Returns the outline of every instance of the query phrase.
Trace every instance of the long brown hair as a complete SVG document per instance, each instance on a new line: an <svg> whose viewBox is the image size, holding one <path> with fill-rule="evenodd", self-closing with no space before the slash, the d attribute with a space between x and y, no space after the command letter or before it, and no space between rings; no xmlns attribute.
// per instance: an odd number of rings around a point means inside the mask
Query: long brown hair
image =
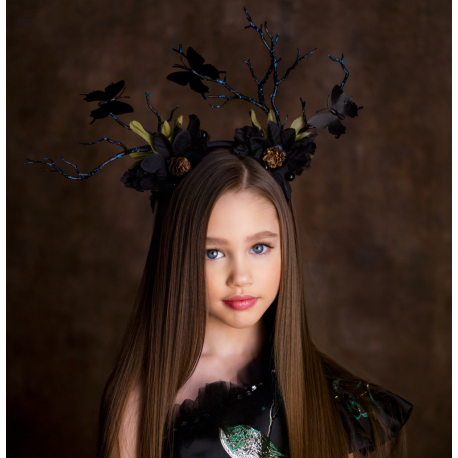
<svg viewBox="0 0 458 458"><path fill-rule="evenodd" d="M345 458L349 454L341 419L326 379L326 370L332 369L348 380L359 380L317 348L312 338L307 322L299 241L293 208L288 204L280 187L266 170L252 158L234 155L224 149L208 154L177 187L166 206L158 209L164 217L163 224L155 229L135 306L116 365L105 387L100 410L98 444L98 458L109 458L118 438L119 429L127 398L134 386L141 386L142 398L138 436L138 458L160 458L166 450L171 449L173 441L173 412L175 396L197 367L204 341L206 320L205 268L204 259L206 230L215 201L225 192L246 189L269 199L277 210L281 234L282 272L278 296L268 311L273 311L271 326L268 330L272 343L272 355L286 415L288 430L289 456L293 458ZM386 430L376 414L369 417L375 436L376 458L393 456L393 450L378 445L387 441ZM396 449L404 453L404 447L397 447L400 438L404 445L404 430L395 441ZM370 407L361 397L360 404L369 411Z"/></svg>

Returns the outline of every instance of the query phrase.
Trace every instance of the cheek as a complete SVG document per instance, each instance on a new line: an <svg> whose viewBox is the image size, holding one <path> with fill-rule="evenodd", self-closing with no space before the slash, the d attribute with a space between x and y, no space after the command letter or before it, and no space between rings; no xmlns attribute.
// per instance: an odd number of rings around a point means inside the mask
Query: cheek
<svg viewBox="0 0 458 458"><path fill-rule="evenodd" d="M256 290L264 299L269 304L274 300L277 295L279 288L281 276L281 254L277 249L274 256L266 256L267 259L262 261L254 268L255 276L254 278L256 286Z"/></svg>
<svg viewBox="0 0 458 458"><path fill-rule="evenodd" d="M216 269L206 268L205 279L206 284L207 300L211 302L215 297L219 297L218 285L221 285L221 280L218 276Z"/></svg>
<svg viewBox="0 0 458 458"><path fill-rule="evenodd" d="M277 252L275 256L271 258L270 262L266 265L260 278L260 280L263 284L266 291L275 298L279 288L281 276L281 253Z"/></svg>

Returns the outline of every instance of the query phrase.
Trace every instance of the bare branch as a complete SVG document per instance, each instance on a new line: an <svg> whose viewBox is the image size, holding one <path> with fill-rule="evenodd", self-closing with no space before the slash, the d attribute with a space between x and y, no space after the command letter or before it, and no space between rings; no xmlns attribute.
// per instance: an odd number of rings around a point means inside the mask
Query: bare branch
<svg viewBox="0 0 458 458"><path fill-rule="evenodd" d="M147 91L145 91L145 93L147 104L150 109L156 116L158 120L158 130L160 133L162 123L161 118L161 117L159 114L150 103L149 101L149 97L152 95Z"/></svg>
<svg viewBox="0 0 458 458"><path fill-rule="evenodd" d="M61 157L62 161L70 165L75 169L77 176L73 176L66 173L57 166L52 159L46 158L42 161L29 160L25 163L40 163L45 164L53 168L53 170L45 170L53 172L58 172L66 178L74 180L81 180L86 179L94 175L102 169L107 164L114 161L119 158L136 152L147 152L151 151L150 145L128 149L120 142L114 141L107 138L101 138L103 139L88 143L81 143L87 146L96 144L102 141L106 141L122 147L124 151L113 156L97 167L88 173L81 173L76 165L68 161Z"/></svg>
<svg viewBox="0 0 458 458"><path fill-rule="evenodd" d="M258 85L260 84L260 83L255 74L253 68L251 64L251 59L250 57L247 61L243 61L244 63L248 65L250 71L253 78Z"/></svg>
<svg viewBox="0 0 458 458"><path fill-rule="evenodd" d="M329 58L332 60L340 63L343 70L345 74L344 78L340 86L341 90L343 88L349 76L349 73L344 64L344 58L345 54L343 52L342 55L341 59L331 57L329 54L328 57Z"/></svg>
<svg viewBox="0 0 458 458"><path fill-rule="evenodd" d="M235 96L233 97L221 95L207 95L207 98L221 98L226 99L224 103L220 105L213 105L209 104L210 107L215 108L221 108L231 100L237 99L237 97Z"/></svg>
<svg viewBox="0 0 458 458"><path fill-rule="evenodd" d="M286 115L284 122L282 126L284 128L286 124L288 117L288 115Z"/></svg>
<svg viewBox="0 0 458 458"><path fill-rule="evenodd" d="M173 67L178 68L185 70L194 74L203 80L215 83L220 84L228 90L234 95L230 100L237 99L245 100L253 104L264 111L267 115L268 111L268 108L250 97L246 96L242 94L238 91L229 86L225 80L218 79L214 79L204 75L200 74L196 71L186 65L175 64ZM222 99L226 96L221 96ZM203 98L209 97L208 95Z"/></svg>
<svg viewBox="0 0 458 458"><path fill-rule="evenodd" d="M258 93L260 102L264 104L264 96L262 92L262 87L267 81L273 72L274 87L270 99L271 104L274 111L278 126L281 125L279 111L276 106L275 99L278 90L278 86L288 78L289 74L297 65L302 59L315 52L317 48L303 56L300 56L300 52L298 48L297 52L297 56L293 65L286 71L285 76L280 80L278 76L278 64L281 59L277 59L276 52L276 47L279 37L279 33L276 34L274 38L267 28L267 22L264 23L264 29L267 36L270 40L270 44L268 44L262 30L262 24L259 28L253 23L251 17L245 8L244 10L250 25L244 28L252 28L256 30L260 36L263 42L269 51L271 61L271 65L265 77L261 83L258 83Z"/></svg>
<svg viewBox="0 0 458 458"><path fill-rule="evenodd" d="M124 128L128 130L131 130L129 126L127 125L114 115L111 112L110 114L114 120Z"/></svg>
<svg viewBox="0 0 458 458"><path fill-rule="evenodd" d="M300 52L298 48L297 51L297 55L296 60L292 66L288 68L286 72L284 77L279 81L279 84L285 81L289 75L290 72L295 69L295 68L300 61L309 55L314 53L317 49L316 47L315 49L306 54L301 57L300 56Z"/></svg>
<svg viewBox="0 0 458 458"><path fill-rule="evenodd" d="M171 122L171 121L173 117L173 113L179 108L178 104L171 112L169 119L168 118L167 122Z"/></svg>

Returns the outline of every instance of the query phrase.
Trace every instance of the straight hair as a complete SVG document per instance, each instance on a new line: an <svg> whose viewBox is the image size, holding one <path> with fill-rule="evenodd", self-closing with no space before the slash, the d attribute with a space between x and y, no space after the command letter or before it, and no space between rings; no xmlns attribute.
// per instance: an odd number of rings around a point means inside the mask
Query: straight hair
<svg viewBox="0 0 458 458"><path fill-rule="evenodd" d="M205 259L205 240L209 218L216 201L226 192L247 190L267 199L275 206L280 224L282 274L277 298L265 314L268 334L272 344L272 355L286 418L290 458L347 458L349 450L341 417L326 377L327 373L338 374L340 379L350 382L372 383L355 376L317 348L312 338L307 321L300 246L295 215L281 188L267 171L253 158L232 154L228 149L210 153L182 180L165 204L159 206L156 224L133 312L114 368L110 375L103 393L100 409L97 453L98 458L109 458L118 442L119 429L129 393L137 387L142 395L138 433L138 458L162 458L173 454L173 413L175 396L195 370L203 347L206 323ZM387 427L375 411L368 416L374 437L375 458L406 455L404 427L392 442ZM371 404L355 390L354 397L367 412L371 412ZM355 458L363 455L354 450Z"/></svg>

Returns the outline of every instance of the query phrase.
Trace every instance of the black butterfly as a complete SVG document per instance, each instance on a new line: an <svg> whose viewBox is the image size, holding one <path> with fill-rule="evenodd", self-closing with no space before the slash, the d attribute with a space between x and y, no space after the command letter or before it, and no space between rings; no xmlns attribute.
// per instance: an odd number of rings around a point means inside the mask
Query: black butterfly
<svg viewBox="0 0 458 458"><path fill-rule="evenodd" d="M346 95L342 90L340 86L335 85L331 93L331 99L332 107L329 106L329 95L327 106L329 113L316 115L307 121L308 127L313 127L323 129L327 127L330 133L338 138L345 133L346 128L341 124L341 120L345 119L346 114L347 115L353 118L357 115L357 111L363 108L362 106L358 107L354 102L349 99L346 99ZM318 111L318 112L327 109L325 108Z"/></svg>
<svg viewBox="0 0 458 458"><path fill-rule="evenodd" d="M90 125L97 119L101 119L108 116L111 112L116 115L133 112L133 107L126 103L118 101L119 98L131 98L128 96L123 96L124 89L124 80L122 80L117 83L112 83L104 89L105 91L96 90L88 94L79 94L87 96L83 99L89 102L96 101L101 101L97 104L101 107L91 112L90 116L94 118L91 122ZM122 90L119 96L116 95Z"/></svg>
<svg viewBox="0 0 458 458"><path fill-rule="evenodd" d="M191 69L204 76L214 79L218 79L220 73L226 73L223 71L218 71L212 64L204 64L205 60L202 56L195 51L192 47L188 47L186 56L184 53L180 52L187 60ZM201 94L205 99L205 93L209 92L209 88L202 81L197 75L189 71L182 71L180 72L174 72L168 75L167 79L183 86L190 84L191 89Z"/></svg>

